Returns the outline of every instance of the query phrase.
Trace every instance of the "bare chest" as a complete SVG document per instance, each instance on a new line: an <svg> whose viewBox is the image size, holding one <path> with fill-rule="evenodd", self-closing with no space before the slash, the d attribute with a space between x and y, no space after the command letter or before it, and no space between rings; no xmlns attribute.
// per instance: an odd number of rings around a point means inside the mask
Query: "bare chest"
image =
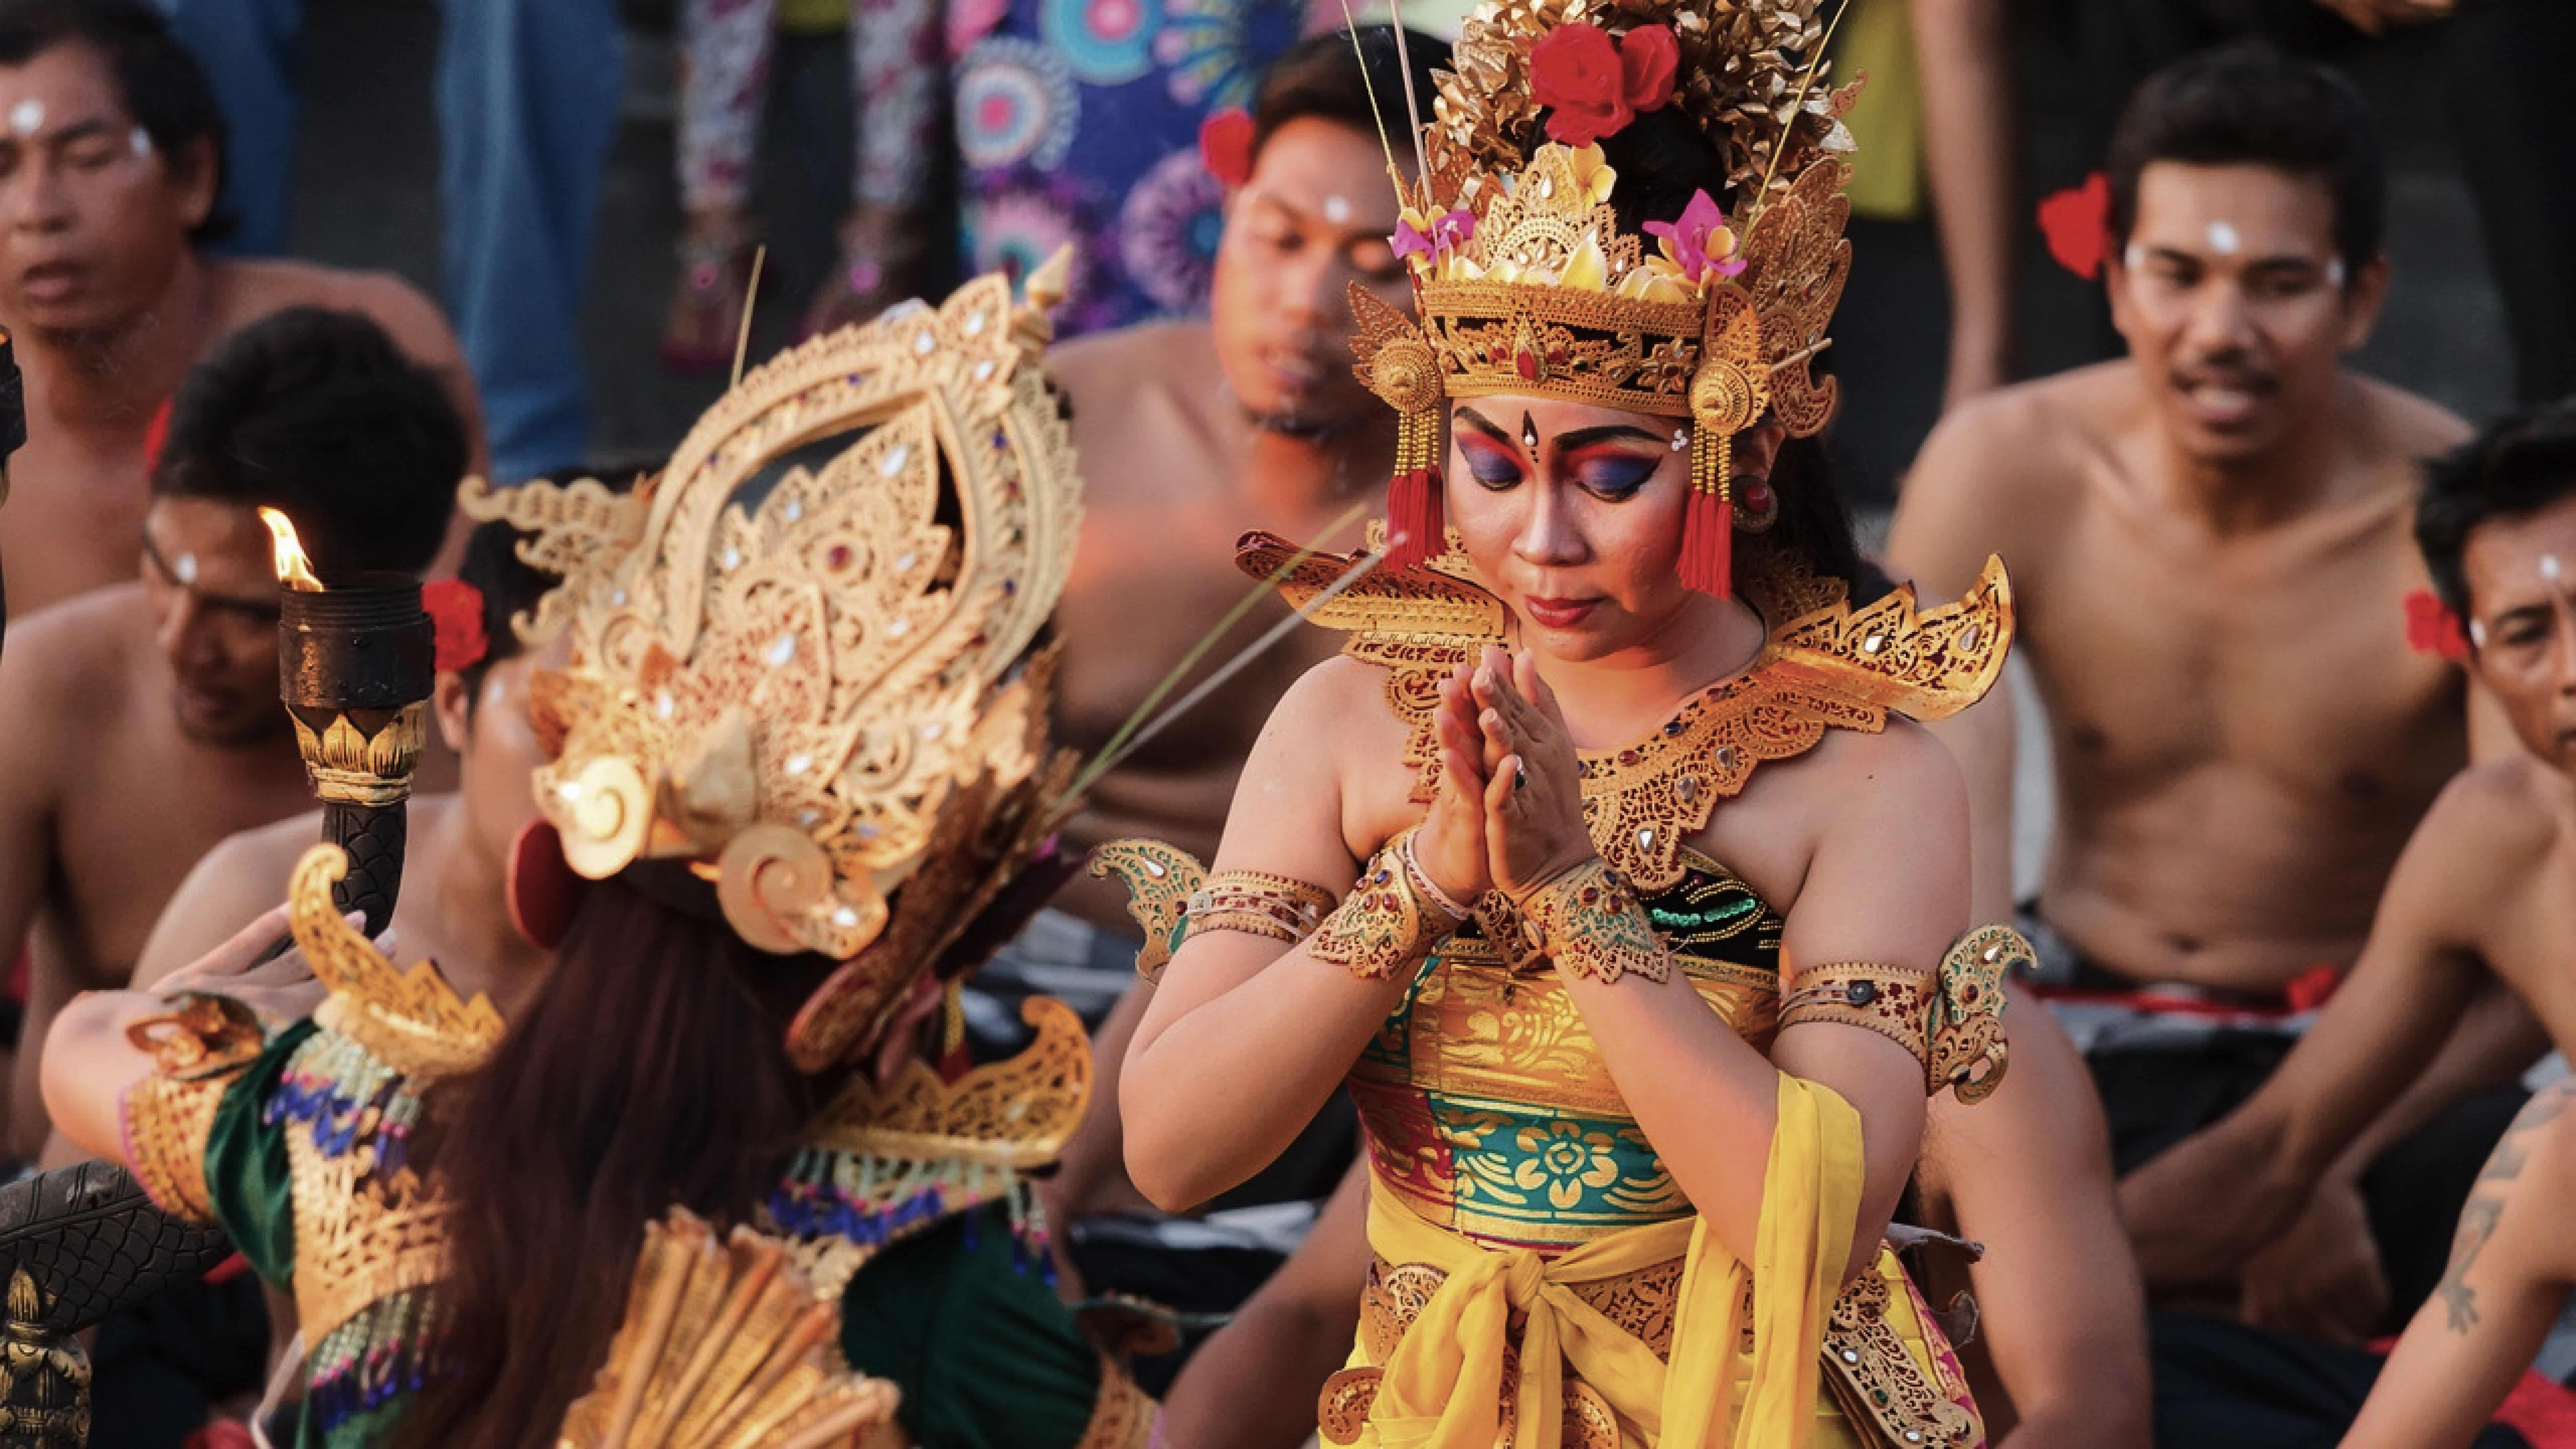
<svg viewBox="0 0 2576 1449"><path fill-rule="evenodd" d="M2080 530L2074 547L2040 575L2044 585L2024 598L2020 644L2036 671L2063 777L2116 790L2205 769L2246 771L2291 794L2345 795L2358 803L2424 797L2459 767L2465 749L2461 688L2456 669L2407 645L2402 598L2415 579L2393 528L2368 537L2207 552L2143 541L2107 517Z"/></svg>
<svg viewBox="0 0 2576 1449"><path fill-rule="evenodd" d="M39 429L9 461L11 487L6 509L0 509L0 567L4 567L11 612L22 616L44 605L136 576L146 495L139 433L126 447L102 448Z"/></svg>
<svg viewBox="0 0 2576 1449"><path fill-rule="evenodd" d="M250 761L240 756L121 740L61 798L54 824L54 873L48 889L47 932L77 973L98 978L79 982L85 990L122 985L167 900L205 853L230 835L312 809L312 798L290 741L279 740L275 761Z"/></svg>
<svg viewBox="0 0 2576 1449"><path fill-rule="evenodd" d="M2576 1047L2576 843L2562 834L2545 869L2534 873L2532 886L2487 917L2481 949L2487 960L2522 996L2562 1051Z"/></svg>

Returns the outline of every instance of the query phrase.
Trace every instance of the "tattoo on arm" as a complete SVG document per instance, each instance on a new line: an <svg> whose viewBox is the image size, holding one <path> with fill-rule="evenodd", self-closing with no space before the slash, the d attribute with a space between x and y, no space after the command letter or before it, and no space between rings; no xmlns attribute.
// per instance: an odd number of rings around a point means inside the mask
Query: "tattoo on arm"
<svg viewBox="0 0 2576 1449"><path fill-rule="evenodd" d="M2474 1289L2466 1282L2467 1273L2492 1236L2504 1211L2506 1195L2529 1161L2532 1133L2562 1114L2576 1085L2562 1080L2535 1094L2511 1123L2479 1175L2462 1212L2451 1258L2437 1291L2445 1306L2448 1329L2466 1335L2479 1321Z"/></svg>

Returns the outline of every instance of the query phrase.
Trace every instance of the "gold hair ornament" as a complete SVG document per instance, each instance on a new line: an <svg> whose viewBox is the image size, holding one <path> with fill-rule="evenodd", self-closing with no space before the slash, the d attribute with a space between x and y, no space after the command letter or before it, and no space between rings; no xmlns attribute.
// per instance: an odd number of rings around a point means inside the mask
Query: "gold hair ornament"
<svg viewBox="0 0 2576 1449"><path fill-rule="evenodd" d="M1043 631L1069 571L1081 509L1069 428L1039 362L1069 263L1063 253L1030 276L1024 305L999 274L975 279L936 308L914 303L807 343L754 370L703 415L660 476L618 501L593 484L468 491L470 515L506 518L535 535L521 555L565 577L522 628L570 632L571 660L532 686L541 733L560 742L535 789L575 872L599 880L642 860L678 860L712 883L726 921L750 944L769 953L815 952L845 964L808 1001L790 1030L789 1052L804 1070L822 1070L871 1037L905 992L1040 848L1072 763L1049 745L1052 651Z"/></svg>

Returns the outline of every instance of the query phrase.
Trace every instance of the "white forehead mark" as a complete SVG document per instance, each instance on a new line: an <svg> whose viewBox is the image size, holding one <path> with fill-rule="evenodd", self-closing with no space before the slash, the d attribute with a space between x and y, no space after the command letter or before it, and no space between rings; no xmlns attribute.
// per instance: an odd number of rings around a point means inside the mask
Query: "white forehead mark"
<svg viewBox="0 0 2576 1449"><path fill-rule="evenodd" d="M2544 553L2539 560L2539 571L2544 581L2553 584L2560 583L2564 576L2564 567L2559 557L2553 553Z"/></svg>
<svg viewBox="0 0 2576 1449"><path fill-rule="evenodd" d="M2211 222L2207 229L2207 243L2213 252L2222 257L2231 257L2237 254L2241 248L2241 238L2236 228L2224 219Z"/></svg>
<svg viewBox="0 0 2576 1449"><path fill-rule="evenodd" d="M2342 258L2338 256L2330 259L2326 269L2326 277L2331 287L2342 288L2347 280L2347 272Z"/></svg>
<svg viewBox="0 0 2576 1449"><path fill-rule="evenodd" d="M172 572L174 577L181 585L194 585L200 572L197 557L192 553L182 552L172 562Z"/></svg>
<svg viewBox="0 0 2576 1449"><path fill-rule="evenodd" d="M153 149L151 138L146 130L138 125L129 132L129 147L137 158L149 155Z"/></svg>
<svg viewBox="0 0 2576 1449"><path fill-rule="evenodd" d="M1352 213L1352 206L1346 198L1338 194L1332 194L1325 198L1322 208L1325 219L1332 224L1339 225L1346 223Z"/></svg>
<svg viewBox="0 0 2576 1449"><path fill-rule="evenodd" d="M20 101L9 110L9 123L12 129L22 136L31 136L41 129L45 118L45 107L39 99L27 98Z"/></svg>

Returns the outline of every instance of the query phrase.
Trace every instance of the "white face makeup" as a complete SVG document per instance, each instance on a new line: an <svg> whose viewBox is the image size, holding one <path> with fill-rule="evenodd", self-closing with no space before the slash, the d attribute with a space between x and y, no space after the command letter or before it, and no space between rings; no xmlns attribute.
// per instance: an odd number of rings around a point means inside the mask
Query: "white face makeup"
<svg viewBox="0 0 2576 1449"><path fill-rule="evenodd" d="M2346 284L2347 274L2342 258L2338 256L2329 260L2326 270L2326 277L2330 286L2340 289Z"/></svg>
<svg viewBox="0 0 2576 1449"><path fill-rule="evenodd" d="M2214 220L2207 227L2206 240L2212 252L2221 257L2233 257L2240 252L2242 243L2239 232L2230 222L2223 220Z"/></svg>
<svg viewBox="0 0 2576 1449"><path fill-rule="evenodd" d="M1672 451L1681 451L1689 445L1689 434L1686 429L1676 428L1671 438L1670 447Z"/></svg>
<svg viewBox="0 0 2576 1449"><path fill-rule="evenodd" d="M2558 555L2545 553L2540 557L2538 564L2540 575L2544 581L2554 586L2561 584L2565 577L2565 569Z"/></svg>
<svg viewBox="0 0 2576 1449"><path fill-rule="evenodd" d="M178 583L184 586L194 586L199 574L199 564L193 553L182 552L172 560L171 569L172 575Z"/></svg>
<svg viewBox="0 0 2576 1449"><path fill-rule="evenodd" d="M2468 623L2468 633L2473 645L2482 650L2486 647L2487 633L2483 620L2473 620Z"/></svg>
<svg viewBox="0 0 2576 1449"><path fill-rule="evenodd" d="M1352 214L1352 206L1346 198L1338 194L1327 195L1323 202L1322 213L1327 222L1337 226L1346 224Z"/></svg>
<svg viewBox="0 0 2576 1449"><path fill-rule="evenodd" d="M21 137L31 137L42 128L45 117L45 108L42 102L34 98L26 98L9 109L8 122L11 129Z"/></svg>
<svg viewBox="0 0 2576 1449"><path fill-rule="evenodd" d="M2124 266L2133 271L2143 270L2147 253L2142 243L2133 240L2125 247L2122 258Z"/></svg>
<svg viewBox="0 0 2576 1449"><path fill-rule="evenodd" d="M129 133L129 145L132 152L137 158L147 157L153 149L151 138L144 128L137 126Z"/></svg>

